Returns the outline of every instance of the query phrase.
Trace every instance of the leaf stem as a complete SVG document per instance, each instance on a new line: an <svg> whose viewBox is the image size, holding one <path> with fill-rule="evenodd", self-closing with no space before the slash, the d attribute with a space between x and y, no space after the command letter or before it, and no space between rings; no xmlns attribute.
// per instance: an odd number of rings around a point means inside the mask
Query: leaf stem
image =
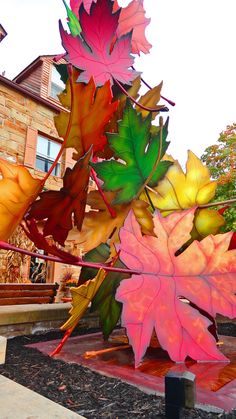
<svg viewBox="0 0 236 419"><path fill-rule="evenodd" d="M162 148L163 140L163 119L160 115L159 121L160 131L160 140L158 154L157 158L151 172L150 173L144 184L141 187L136 195L137 196L139 196L143 189L147 186L154 174L158 164L159 164L161 157Z"/></svg>
<svg viewBox="0 0 236 419"><path fill-rule="evenodd" d="M199 208L206 208L214 206L227 205L231 204L236 202L236 197L228 200L215 202L214 202L206 204L204 204L197 207Z"/></svg>
<svg viewBox="0 0 236 419"><path fill-rule="evenodd" d="M164 106L159 108L150 108L143 105L138 102L131 96L129 94L124 88L120 82L116 79L114 78L115 83L119 86L123 93L134 103L139 107L144 110L148 111L149 112L160 112L160 111L164 112L168 112L169 110L168 108Z"/></svg>
<svg viewBox="0 0 236 419"><path fill-rule="evenodd" d="M63 337L56 348L49 354L50 357L54 357L55 355L59 354L62 348L70 336L77 325L77 323L67 330L66 331Z"/></svg>
<svg viewBox="0 0 236 419"><path fill-rule="evenodd" d="M98 181L97 175L94 169L92 167L91 169L91 174L101 196L112 218L116 218L117 215L115 210L111 207Z"/></svg>
<svg viewBox="0 0 236 419"><path fill-rule="evenodd" d="M3 241L0 241L0 248L6 250L10 250L14 251L33 257L50 261L77 266L81 266L90 267L96 269L103 269L107 271L131 274L140 275L151 275L151 276L160 274L158 271L150 272L125 268L119 268L112 266L108 266L110 265L82 261L78 258L77 262L65 260L58 257L48 256L32 252L26 250L15 246ZM170 274L161 273L162 277L170 278ZM196 278L196 274L189 274L188 277ZM221 275L223 274L220 272L215 272L214 276ZM175 277L182 277L182 275L175 275ZM236 273L236 271L232 271L231 273ZM229 232L225 234L230 234Z"/></svg>
<svg viewBox="0 0 236 419"><path fill-rule="evenodd" d="M172 106L174 106L177 104L171 100L167 98L162 95L159 96L166 101L166 102ZM152 89L152 88L141 76L140 79L144 85L145 84L151 91ZM135 69L132 65L132 69L135 70Z"/></svg>
<svg viewBox="0 0 236 419"><path fill-rule="evenodd" d="M31 257L36 257L43 260L55 262L72 265L77 266L81 266L88 267L96 269L104 269L105 271L109 271L123 273L134 274L139 275L143 273L142 271L138 270L131 270L127 268L120 268L112 266L110 266L106 264L102 264L82 261L80 258L75 258L77 259L76 261L68 260L58 257L47 255L40 254L38 253L29 251L25 249L20 248L6 242L2 241L0 241L0 248L6 250L12 250Z"/></svg>
<svg viewBox="0 0 236 419"><path fill-rule="evenodd" d="M69 81L70 85L71 97L71 109L70 113L69 120L66 131L63 143L62 144L59 152L56 158L51 167L44 178L43 179L43 183L47 182L46 181L49 177L56 166L66 146L67 141L70 133L72 122L72 112L73 96L74 92L73 94L72 74L72 66L70 63L68 66Z"/></svg>
<svg viewBox="0 0 236 419"><path fill-rule="evenodd" d="M152 209L154 212L156 208L155 207L151 199L150 195L146 186L145 186L144 190L145 190L146 195L151 207L152 207Z"/></svg>

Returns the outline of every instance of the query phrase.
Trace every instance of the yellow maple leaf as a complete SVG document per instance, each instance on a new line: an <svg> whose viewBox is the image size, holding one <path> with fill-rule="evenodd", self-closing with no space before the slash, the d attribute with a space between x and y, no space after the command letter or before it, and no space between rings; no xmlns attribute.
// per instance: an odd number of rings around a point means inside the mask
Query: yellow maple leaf
<svg viewBox="0 0 236 419"><path fill-rule="evenodd" d="M217 210L214 210L206 208L204 209L200 209L196 212L194 220L194 227L191 233L192 238L196 239L205 237L211 234L215 235L219 232L219 228L225 224L225 218L221 216Z"/></svg>
<svg viewBox="0 0 236 419"><path fill-rule="evenodd" d="M163 83L162 81L158 86L156 86L153 88L148 90L147 93L140 97L138 103L147 107L152 108L160 109L163 108L163 105L158 105L156 104L160 101L161 95L161 91ZM148 116L150 112L144 110L136 105L136 109L141 112L144 118ZM153 120L157 116L158 112L152 112L152 118Z"/></svg>
<svg viewBox="0 0 236 419"><path fill-rule="evenodd" d="M88 307L90 303L96 294L106 276L106 272L104 269L100 269L94 279L86 281L84 284L77 287L70 287L72 298L72 307L69 312L70 318L61 326L61 330L67 330L72 327L75 327L84 313Z"/></svg>
<svg viewBox="0 0 236 419"><path fill-rule="evenodd" d="M0 158L0 173L2 177L0 181L0 240L7 241L14 231L17 226L21 221L25 213L31 204L35 199L41 190L42 186L42 181L32 177L28 170L23 166L10 163Z"/></svg>
<svg viewBox="0 0 236 419"><path fill-rule="evenodd" d="M214 197L217 185L217 181L211 181L209 170L193 152L188 151L188 159L186 165L186 172L185 174L178 161L169 156L164 156L165 160L173 161L174 164L169 168L165 176L154 189L156 193L150 191L150 196L154 206L160 210L163 216L165 216L175 211L186 209L201 205L206 204ZM225 223L224 219L216 210L204 209L199 209L196 214L194 222L195 226L192 237L197 238L205 237L209 234L216 234L221 226ZM147 200L143 193L142 199Z"/></svg>
<svg viewBox="0 0 236 419"><path fill-rule="evenodd" d="M119 230L123 223L128 213L131 209L133 210L137 220L141 226L143 233L151 235L153 232L153 222L151 213L148 209L149 205L145 202L141 200L134 200L128 204L117 205L113 207L116 212L117 216L114 218L111 217L98 191L91 191L88 196L87 203L91 208L90 211L86 213L83 223L82 228L80 232L72 230L68 237L72 239L71 234L77 243L85 253L95 248L101 243L109 242L111 249L111 253L113 256L113 244L119 242ZM115 194L111 192L106 192L105 196L110 203L114 198Z"/></svg>

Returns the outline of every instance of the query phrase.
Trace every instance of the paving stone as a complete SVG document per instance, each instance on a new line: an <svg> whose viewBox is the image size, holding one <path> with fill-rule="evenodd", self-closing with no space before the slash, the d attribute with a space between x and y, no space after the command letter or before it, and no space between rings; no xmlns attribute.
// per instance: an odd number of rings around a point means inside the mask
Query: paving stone
<svg viewBox="0 0 236 419"><path fill-rule="evenodd" d="M3 419L71 419L84 419L81 415L71 411L48 399L5 377L0 374L0 418Z"/></svg>

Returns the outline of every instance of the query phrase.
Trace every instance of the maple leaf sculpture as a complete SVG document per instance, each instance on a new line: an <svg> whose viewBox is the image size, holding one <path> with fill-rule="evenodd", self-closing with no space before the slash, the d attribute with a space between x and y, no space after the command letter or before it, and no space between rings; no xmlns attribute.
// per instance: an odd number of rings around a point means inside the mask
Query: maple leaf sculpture
<svg viewBox="0 0 236 419"><path fill-rule="evenodd" d="M111 160L98 163L91 163L97 173L99 178L104 182L103 189L105 190L118 192L113 204L118 204L130 201L139 195L146 184L154 187L165 174L168 169L173 163L169 161L165 161L159 162L158 154L161 159L170 143L166 141L167 136L168 118L163 130L162 143L160 140L160 132L155 136L152 137L150 133L151 121L151 114L144 120L131 105L128 100L124 111L123 120L118 123L119 127L119 134L107 133L109 145L116 157L122 161Z"/></svg>
<svg viewBox="0 0 236 419"><path fill-rule="evenodd" d="M79 20L82 30L81 34L82 38L78 37L74 37L66 32L63 28L61 22L59 26L63 46L67 52L65 59L83 72L78 77L79 82L88 82L93 76L96 86L104 85L106 81L110 80L113 85L113 78L118 79L121 83L128 84L137 77L139 73L131 69L134 59L130 54L131 50L131 33L126 34L116 40L115 45L113 41L116 36L120 11L112 13L113 2L110 0L98 0L97 3L93 3L89 15L85 10L83 4L79 10Z"/></svg>
<svg viewBox="0 0 236 419"><path fill-rule="evenodd" d="M127 274L122 274L118 272L106 272L104 269L100 269L98 273L96 269L85 267L81 269L78 287L74 288L71 288L72 296L72 308L70 312L71 317L60 329L65 330L75 326L88 306L90 302L92 302L90 312L96 311L99 316L104 338L107 339L117 324L121 314L122 305L115 300L115 293L120 281L130 276ZM86 254L83 260L87 262L98 262L103 263L108 262L115 267L126 268L119 260L112 261L110 257L110 247L106 244L102 244L97 248ZM115 258L117 260L117 254Z"/></svg>
<svg viewBox="0 0 236 419"><path fill-rule="evenodd" d="M28 215L28 219L33 218L37 220L46 220L46 222L43 230L44 236L52 235L55 241L63 246L69 232L72 228L74 223L78 229L81 229L85 211L89 178L90 171L88 165L92 152L91 148L75 165L73 169L67 168L63 180L63 187L58 191L48 191L40 193L40 199L33 203ZM71 218L73 214L75 218Z"/></svg>
<svg viewBox="0 0 236 419"><path fill-rule="evenodd" d="M114 206L114 210L116 211L116 217L111 217L103 200L98 191L90 191L87 200L87 204L90 208L90 212L86 212L81 231L76 234L76 242L85 253L97 247L101 243L105 243L109 241L110 248L113 255L113 244L119 242L119 230L123 225L125 219L131 208L133 210L136 217L141 226L143 234L153 234L153 223L152 216L148 208L148 204L141 200L133 200L130 204L126 204ZM109 203L114 199L114 193L104 193Z"/></svg>
<svg viewBox="0 0 236 419"><path fill-rule="evenodd" d="M165 176L155 189L158 194L151 194L151 197L155 206L165 215L169 214L175 210L178 210L190 208L196 205L201 205L209 202L214 196L217 185L217 181L212 181L209 170L193 152L189 150L188 153L188 157L186 165L186 174L183 170L178 161L173 159L171 156L164 157L174 163Z"/></svg>
<svg viewBox="0 0 236 419"><path fill-rule="evenodd" d="M129 340L135 354L135 365L138 366L149 344L154 327L160 344L168 353L172 361L183 362L187 356L199 361L222 361L226 360L225 356L218 350L213 335L207 330L211 322L197 310L182 300L186 299L215 318L216 312L233 319L236 315L236 251L228 249L232 233L209 236L200 242L194 241L180 256L174 256L179 248L190 239L195 209L191 209L171 214L164 219L158 212L154 218L155 231L156 237L142 236L139 225L131 211L120 233L120 258L129 269L143 270L143 275L132 275L131 279L123 280L117 290L116 299L123 303L122 324L126 327Z"/></svg>
<svg viewBox="0 0 236 419"><path fill-rule="evenodd" d="M87 281L83 284L77 287L71 287L72 301L72 307L69 312L70 318L61 326L61 330L66 330L72 327L75 327L86 310L99 289L106 276L106 272L104 269L100 269L97 274L95 278Z"/></svg>
<svg viewBox="0 0 236 419"><path fill-rule="evenodd" d="M167 149L168 118L165 125L161 116L158 128L151 123L159 111L167 111L166 107L157 105L161 97L162 82L152 90L133 68L134 58L131 53L148 52L151 46L145 38L145 29L149 21L145 16L142 0L131 0L126 8L120 8L118 0L70 0L71 10L64 1L67 12L70 35L65 31L60 21L60 31L67 64L56 66L67 88L60 96L63 111L54 119L59 135L65 140L50 169L42 180L34 180L26 168L0 160L0 248L13 250L31 256L39 255L5 242L20 222L29 238L33 240L37 248L45 250L48 255L40 255L43 259L83 266L78 287L72 290L73 304L70 318L61 329L68 329L54 354L60 350L84 312L91 302L91 310L99 313L103 334L107 338L119 320L122 310L122 319L135 353L135 365L138 366L149 344L154 328L160 343L174 361L183 362L187 356L200 361L226 361L225 357L216 346L217 338L214 319L217 313L232 318L236 316L236 250L228 250L235 246L235 234L209 235L201 241L192 241L195 233L205 237L210 231L215 234L223 221L222 212L208 209L208 204L215 194L216 182L211 181L209 172L195 155L189 151L186 174L172 157L164 156ZM62 188L58 191L46 191L38 195L60 158L64 149L69 147L75 150L73 157L77 161L72 169L66 168ZM88 252L83 260L68 253L52 243L52 238L63 247L70 231L74 244L78 244L82 252ZM98 189L87 194L90 172ZM137 101L141 81L150 89ZM43 234L38 229L38 219L44 223ZM135 105L123 99L127 95ZM91 163L92 153L96 160ZM155 206L161 211L155 213Z"/></svg>
<svg viewBox="0 0 236 419"><path fill-rule="evenodd" d="M151 114L151 119L155 119L158 113L158 112L150 112L141 108L138 104L149 108L154 108L158 110L163 110L163 105L158 105L159 100L160 102L161 94L162 82L157 86L148 90L146 93L140 96L139 93L141 82L140 76L132 82L132 86L127 91L128 95L136 100L135 109L142 114L144 118ZM113 114L109 122L105 128L106 132L118 132L118 123L123 117L123 113L126 105L127 97L124 93L119 91L115 96L119 103L117 109ZM113 153L109 146L110 145L106 145L105 152L97 154L100 157L104 157L107 159L113 157ZM154 128L158 133L159 126L158 129L153 124L151 127L151 132Z"/></svg>
<svg viewBox="0 0 236 419"><path fill-rule="evenodd" d="M74 14L72 10L71 11L67 4L65 0L63 0L63 2L65 6L67 13L68 19L67 17L68 22L67 23L71 33L74 36L80 36L81 30L81 28L78 20L76 14Z"/></svg>
<svg viewBox="0 0 236 419"><path fill-rule="evenodd" d="M217 182L211 180L210 171L193 152L189 150L185 174L178 161L167 155L164 158L173 162L173 164L163 178L154 189L156 193L150 192L150 197L155 207L161 211L162 215L166 216L172 212L194 207L194 206L206 204L214 197L217 185ZM195 214L194 225L191 236L195 239L201 239L209 234L216 234L221 226L224 225L225 221L218 211L207 208L203 209L199 209ZM143 194L142 199L147 200Z"/></svg>
<svg viewBox="0 0 236 419"><path fill-rule="evenodd" d="M0 183L0 240L7 241L21 221L25 213L31 204L38 195L41 189L43 184L41 180L33 178L27 169L23 166L10 163L0 158L0 172L1 176Z"/></svg>
<svg viewBox="0 0 236 419"><path fill-rule="evenodd" d="M141 51L146 54L150 52L151 44L147 40L145 36L145 28L149 23L151 19L145 18L145 11L143 5L143 0L134 0L129 3L127 7L122 8L119 19L119 24L117 30L117 36L119 37L133 29L132 36L132 53L139 54ZM119 10L119 5L117 0L114 1L113 11Z"/></svg>
<svg viewBox="0 0 236 419"><path fill-rule="evenodd" d="M103 336L107 339L117 324L121 314L122 308L122 304L116 301L115 296L116 290L122 279L129 277L129 274L122 274L119 272L108 272L96 295L92 302L90 310L92 312L96 312L99 314L100 322L103 332ZM110 246L107 244L101 244L95 249L89 252L87 252L83 260L93 262L108 263L110 264L112 260L110 256ZM95 277L97 273L95 269L84 267L81 270L79 280L79 284L84 284L87 280ZM113 266L115 267L126 268L124 264L117 258L117 252L113 259Z"/></svg>
<svg viewBox="0 0 236 419"><path fill-rule="evenodd" d="M145 17L145 11L143 5L143 0L132 0L127 6L122 8L120 13L118 25L117 30L117 36L119 37L133 30L132 35L132 53L138 54L142 51L144 53L148 53L152 45L146 40L145 33L145 27L149 24L150 20ZM78 10L82 3L83 3L85 9L89 14L92 2L97 0L70 0L70 6L75 15L78 17ZM114 12L120 9L119 3L115 0L114 2L113 9Z"/></svg>
<svg viewBox="0 0 236 419"><path fill-rule="evenodd" d="M71 114L65 111L61 111L59 115L55 116L54 120L59 136L63 137L68 136L64 147L69 147L74 148L77 152L77 158L79 158L93 146L93 154L96 155L98 151L102 151L107 143L106 137L104 133L104 128L116 110L118 105L118 101L111 103L112 97L110 82L108 81L100 88L96 88L92 77L88 84L78 83L75 81L80 73L73 68L71 84L68 79L66 85L66 90L59 95L59 100L63 106L71 110ZM70 119L70 134L66 132ZM71 86L72 84L73 94L71 92ZM73 102L71 99L73 96Z"/></svg>

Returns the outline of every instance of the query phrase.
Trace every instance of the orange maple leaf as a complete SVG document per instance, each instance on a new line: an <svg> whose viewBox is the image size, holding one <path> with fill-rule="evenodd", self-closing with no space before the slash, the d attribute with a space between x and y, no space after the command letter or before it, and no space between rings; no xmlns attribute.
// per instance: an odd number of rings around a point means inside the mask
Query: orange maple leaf
<svg viewBox="0 0 236 419"><path fill-rule="evenodd" d="M59 136L64 138L66 134L68 125L70 120L71 128L65 146L74 148L77 152L77 158L80 158L93 144L93 153L95 156L97 152L103 150L107 142L104 132L105 125L108 123L118 106L118 101L112 103L112 93L109 80L100 88L96 88L92 77L88 84L80 83L76 82L80 72L73 68L72 73L72 80L71 80L73 92L71 92L71 86L68 79L66 86L66 91L62 92L59 96L60 101L63 106L71 110L71 116L69 112L62 111L59 115L55 116L54 120ZM73 100L71 104L71 97Z"/></svg>
<svg viewBox="0 0 236 419"><path fill-rule="evenodd" d="M0 173L3 177L0 180L0 239L4 241L7 241L17 226L21 221L25 213L40 191L42 186L42 181L33 178L27 169L20 165L12 164L0 158Z"/></svg>

